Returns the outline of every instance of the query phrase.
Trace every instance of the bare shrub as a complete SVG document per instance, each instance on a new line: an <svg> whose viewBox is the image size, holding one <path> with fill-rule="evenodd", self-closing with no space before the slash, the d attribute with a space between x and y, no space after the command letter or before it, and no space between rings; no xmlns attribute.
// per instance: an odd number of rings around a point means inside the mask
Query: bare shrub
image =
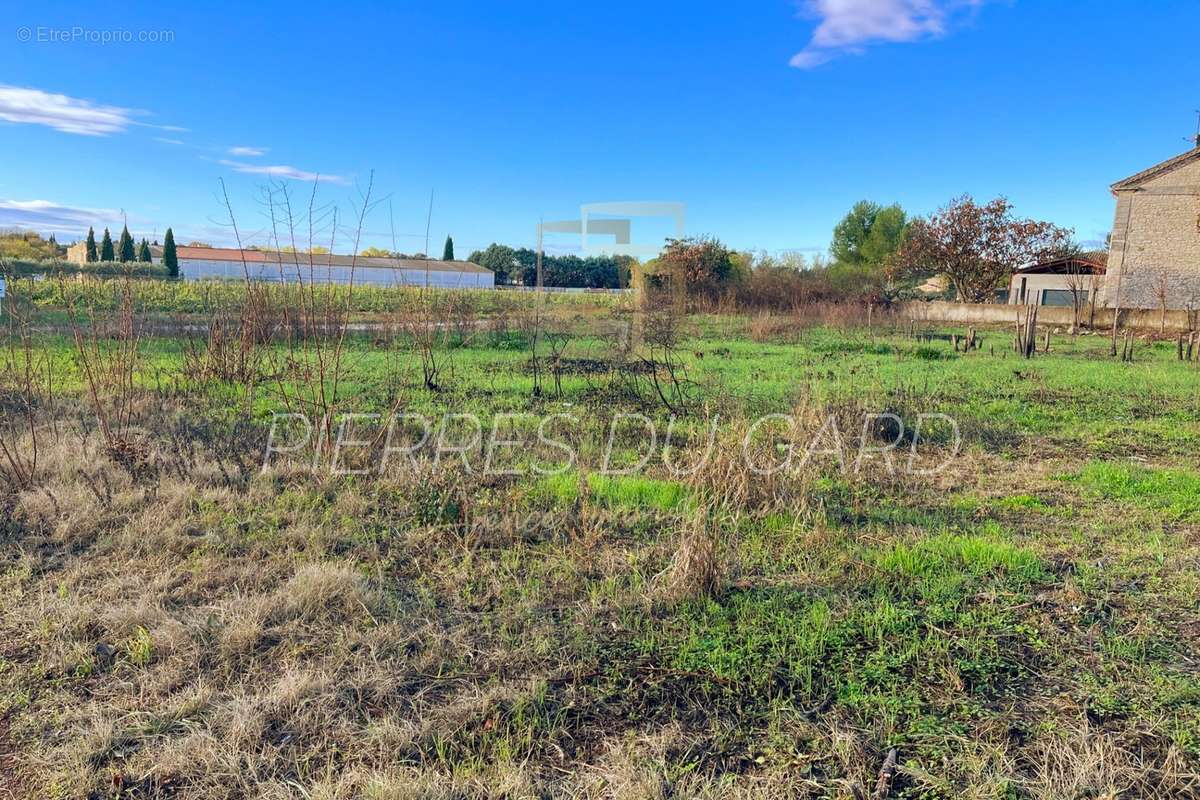
<svg viewBox="0 0 1200 800"><path fill-rule="evenodd" d="M290 413L301 413L321 423L317 444L327 451L335 445L333 430L344 399L342 391L346 366L346 340L354 297L357 259L366 215L373 206L372 196L374 175L372 170L366 186L360 193L351 235L353 253L346 285L318 281L317 268L331 269L330 262L321 265L314 234L327 223L329 229L328 252L332 253L339 234L339 209L320 209L316 203L317 181L313 186L305 216L295 214L286 182L273 183L264 189L271 223L271 233L281 281L294 276L296 306L283 305L281 313L287 335L284 349L269 348L266 353L276 395ZM248 304L242 316L242 341L248 343L270 338L270 323L279 306L271 301L270 290L251 281L242 253L246 276ZM239 248L243 248L237 221L222 181L223 201ZM296 246L301 225L307 227L307 243L303 257ZM281 246L287 241L292 263L285 264Z"/></svg>
<svg viewBox="0 0 1200 800"><path fill-rule="evenodd" d="M257 312L253 315L254 325L242 324L246 317L236 320L230 315L217 312L209 319L203 339L189 334L184 340L182 372L189 381L201 385L214 381L243 384L253 384L259 375L263 356L259 349L259 341L269 341L270 332L263 329L262 318Z"/></svg>
<svg viewBox="0 0 1200 800"><path fill-rule="evenodd" d="M541 356L539 349L543 338L545 322L545 315L540 294L537 298L519 311L517 316L518 326L529 354L529 367L533 382L532 393L534 397L540 397L542 393L541 383L543 370Z"/></svg>
<svg viewBox="0 0 1200 800"><path fill-rule="evenodd" d="M135 315L134 294L131 277L127 274L121 281L118 311L110 329L96 316L94 308L87 310L85 319L81 322L75 308L71 308L72 330L76 359L84 378L86 393L106 442L106 455L133 475L146 474L153 471L148 445L133 435L132 424L136 398L135 377L141 364L140 336Z"/></svg>
<svg viewBox="0 0 1200 800"><path fill-rule="evenodd" d="M453 367L453 346L465 346L479 330L475 300L465 293L453 292L438 292L423 286L412 303L405 303L393 313L393 324L404 336L408 344L416 353L421 366L423 386L430 391L440 391L452 381Z"/></svg>
<svg viewBox="0 0 1200 800"><path fill-rule="evenodd" d="M0 354L0 462L0 475L17 488L27 488L34 485L37 477L42 434L41 426L54 420L53 366L47 353L36 348L27 318L22 315L12 321L13 334Z"/></svg>
<svg viewBox="0 0 1200 800"><path fill-rule="evenodd" d="M548 361L549 369L554 382L556 398L562 398L563 394L562 385L562 380L564 369L564 357L571 338L570 333L564 326L559 326L547 333L546 341L549 348Z"/></svg>
<svg viewBox="0 0 1200 800"><path fill-rule="evenodd" d="M698 384L689 378L685 354L681 346L684 338L682 329L683 315L678 297L668 295L664 292L647 292L644 299L644 307L641 313L642 345L640 349L630 349L637 369L627 371L627 377L635 392L641 395L640 387L645 384L654 401L673 414L687 414L698 401Z"/></svg>

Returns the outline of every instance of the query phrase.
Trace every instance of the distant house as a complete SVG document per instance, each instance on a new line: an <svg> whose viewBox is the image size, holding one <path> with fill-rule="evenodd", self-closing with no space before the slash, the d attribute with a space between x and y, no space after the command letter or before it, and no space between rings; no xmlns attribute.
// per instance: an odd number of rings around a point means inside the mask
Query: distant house
<svg viewBox="0 0 1200 800"><path fill-rule="evenodd" d="M445 261L429 259L406 259L283 252L248 249L178 246L177 253L180 275L186 279L245 279L278 282L350 283L352 275L355 284L387 286L425 286L454 289L494 288L495 282L492 271L468 261ZM83 264L85 252L72 248L67 257ZM151 246L152 262L161 264L162 246Z"/></svg>
<svg viewBox="0 0 1200 800"><path fill-rule="evenodd" d="M928 296L943 295L947 292L949 285L948 279L943 275L935 275L925 280L915 287L917 292Z"/></svg>
<svg viewBox="0 0 1200 800"><path fill-rule="evenodd" d="M1101 304L1108 307L1151 309L1200 309L1200 136L1196 146L1191 150L1112 185L1111 189L1117 200L1107 272L1101 292Z"/></svg>
<svg viewBox="0 0 1200 800"><path fill-rule="evenodd" d="M1007 296L1007 303L1016 305L1062 306L1072 308L1090 308L1097 299L1097 293L1103 284L1106 271L1106 259L1103 253L1064 257L1028 265L1015 271L1011 278Z"/></svg>

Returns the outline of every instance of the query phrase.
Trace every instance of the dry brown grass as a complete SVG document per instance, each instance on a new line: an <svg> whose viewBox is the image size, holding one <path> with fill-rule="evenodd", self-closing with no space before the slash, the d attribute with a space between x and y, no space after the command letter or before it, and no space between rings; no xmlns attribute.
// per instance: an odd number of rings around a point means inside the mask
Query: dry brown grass
<svg viewBox="0 0 1200 800"><path fill-rule="evenodd" d="M1200 775L1176 748L1169 748L1165 754L1148 753L1137 746L1132 738L1118 737L1107 731L1094 728L1084 719L1056 730L1046 731L1034 744L1029 753L1030 777L1024 782L1029 794L1037 800L1055 800L1066 797L1092 797L1110 800L1127 797L1192 797L1200 793Z"/></svg>
<svg viewBox="0 0 1200 800"><path fill-rule="evenodd" d="M730 570L727 562L729 555L722 543L722 528L708 509L693 514L679 538L663 587L665 600L675 603L690 600L713 597L722 591Z"/></svg>

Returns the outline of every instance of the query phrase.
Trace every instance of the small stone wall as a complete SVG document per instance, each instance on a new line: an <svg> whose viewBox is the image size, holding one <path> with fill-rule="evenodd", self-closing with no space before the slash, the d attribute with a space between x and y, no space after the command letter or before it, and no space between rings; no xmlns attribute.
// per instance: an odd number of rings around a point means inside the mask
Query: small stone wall
<svg viewBox="0 0 1200 800"><path fill-rule="evenodd" d="M954 323L970 325L1015 325L1018 311L1023 315L1027 307L1010 305L961 303L942 301L908 301L896 304L894 308L897 318L932 323ZM1120 318L1120 326L1157 331L1163 318L1161 310L1122 310ZM1038 324L1043 325L1070 327L1074 318L1074 310L1068 307L1042 306L1038 308ZM1169 332L1189 331L1196 326L1198 314L1183 311L1167 311L1165 329ZM1112 328L1114 310L1097 307L1092 314L1091 309L1083 309L1081 316L1082 324L1104 329Z"/></svg>

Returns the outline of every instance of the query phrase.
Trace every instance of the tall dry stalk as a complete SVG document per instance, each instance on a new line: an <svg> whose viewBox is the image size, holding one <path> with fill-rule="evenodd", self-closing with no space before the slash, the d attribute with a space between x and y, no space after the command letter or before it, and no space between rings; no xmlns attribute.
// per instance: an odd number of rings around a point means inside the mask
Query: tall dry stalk
<svg viewBox="0 0 1200 800"><path fill-rule="evenodd" d="M664 574L663 595L668 602L677 603L718 596L723 590L730 571L722 544L720 523L709 509L701 509L692 516L676 545L670 565Z"/></svg>

